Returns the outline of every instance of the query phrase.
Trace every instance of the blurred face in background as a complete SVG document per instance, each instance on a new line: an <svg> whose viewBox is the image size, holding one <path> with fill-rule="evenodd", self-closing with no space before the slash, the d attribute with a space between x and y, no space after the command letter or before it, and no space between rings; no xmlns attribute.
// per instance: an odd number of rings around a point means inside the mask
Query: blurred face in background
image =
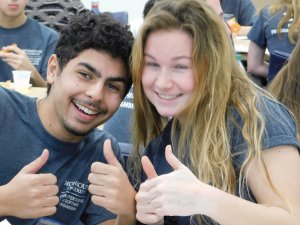
<svg viewBox="0 0 300 225"><path fill-rule="evenodd" d="M6 17L16 17L23 16L24 14L24 10L29 0L0 0L0 14L1 18Z"/></svg>

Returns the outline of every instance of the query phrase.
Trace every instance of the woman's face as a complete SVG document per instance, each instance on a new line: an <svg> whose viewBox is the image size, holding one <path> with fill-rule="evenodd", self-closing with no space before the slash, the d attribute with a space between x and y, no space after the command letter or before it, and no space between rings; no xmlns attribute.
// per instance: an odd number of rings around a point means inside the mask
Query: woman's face
<svg viewBox="0 0 300 225"><path fill-rule="evenodd" d="M144 91L148 99L162 116L171 117L180 113L191 99L195 85L195 77L192 64L192 60L193 38L184 31L175 29L176 30L161 30L151 33L148 37L145 44L144 59L144 67L142 75L142 83Z"/></svg>

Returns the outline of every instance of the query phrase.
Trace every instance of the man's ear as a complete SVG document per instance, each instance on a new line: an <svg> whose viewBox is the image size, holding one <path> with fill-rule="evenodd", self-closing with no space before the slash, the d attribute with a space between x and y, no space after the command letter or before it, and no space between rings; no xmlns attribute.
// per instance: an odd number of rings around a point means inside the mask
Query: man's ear
<svg viewBox="0 0 300 225"><path fill-rule="evenodd" d="M50 84L52 84L54 81L59 72L60 69L59 68L58 60L56 54L52 54L48 61L47 74L47 82Z"/></svg>

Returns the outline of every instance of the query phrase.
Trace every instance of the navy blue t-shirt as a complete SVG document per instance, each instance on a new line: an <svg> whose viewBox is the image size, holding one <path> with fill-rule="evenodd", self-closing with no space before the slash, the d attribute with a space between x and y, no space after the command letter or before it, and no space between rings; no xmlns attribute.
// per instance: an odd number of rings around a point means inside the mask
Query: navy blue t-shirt
<svg viewBox="0 0 300 225"><path fill-rule="evenodd" d="M8 183L23 167L31 162L41 155L44 148L49 150L49 158L45 166L38 173L53 173L57 178L59 203L57 206L57 212L52 216L44 218L26 220L13 217L0 217L0 221L6 218L12 225L24 225L49 224L57 224L76 225L80 219L87 225L94 225L109 220L114 219L116 216L105 209L95 205L91 201L91 195L88 190L88 177L91 165L94 161L106 162L103 153L103 143L107 138L111 139L113 148L118 159L122 162L122 157L118 146L114 137L98 129L92 131L78 143L72 143L61 141L54 137L45 130L38 116L36 104L36 99L25 96L13 91L0 87L0 122L1 126L0 133L0 186Z"/></svg>
<svg viewBox="0 0 300 225"><path fill-rule="evenodd" d="M262 142L263 149L268 149L276 146L285 145L292 145L297 147L300 153L300 144L297 140L297 136L296 125L289 112L283 105L265 97L262 97L261 103L259 107L260 111L264 116L266 120L266 125L263 138L263 144ZM145 150L144 155L147 155L153 164L158 175L166 174L172 172L173 170L166 160L165 155L165 147L171 143L171 133L172 119L166 126L161 135L152 141L150 143ZM236 111L232 110L232 116L237 123L229 123L228 126L233 165L235 169L237 178L239 177L239 171L245 159L247 151L247 145L238 126L243 124L242 119ZM196 221L190 222L192 217L165 217L166 224L188 225L193 224L197 225ZM248 187L244 186L241 194L237 193L235 194L249 201L254 202L256 201ZM212 219L205 217L205 225L213 225ZM147 179L146 175L142 171L142 182ZM239 190L238 181L236 190ZM183 162L186 166L187 166L187 162Z"/></svg>
<svg viewBox="0 0 300 225"><path fill-rule="evenodd" d="M221 6L223 10L224 14L224 19L227 20L231 19L231 18L235 17L238 23L243 26L251 26L254 22L256 18L256 9L254 5L251 0L221 0Z"/></svg>
<svg viewBox="0 0 300 225"><path fill-rule="evenodd" d="M280 20L281 20L285 13L283 9L274 14L270 14L269 7L263 8L248 34L248 38L261 48L266 50L267 48L271 55L275 50L285 52L290 54L294 48L296 44L292 44L289 40L288 35L289 27L293 21L292 19L285 24L280 31L281 38L278 36L277 29L278 24Z"/></svg>
<svg viewBox="0 0 300 225"><path fill-rule="evenodd" d="M21 27L7 29L0 26L0 49L5 46L10 45L14 43L21 49L25 52L31 62L46 81L46 76L48 60L54 52L57 42L58 38L58 34L56 31L29 17L28 17L26 21ZM12 80L12 71L14 69L0 58L0 81Z"/></svg>

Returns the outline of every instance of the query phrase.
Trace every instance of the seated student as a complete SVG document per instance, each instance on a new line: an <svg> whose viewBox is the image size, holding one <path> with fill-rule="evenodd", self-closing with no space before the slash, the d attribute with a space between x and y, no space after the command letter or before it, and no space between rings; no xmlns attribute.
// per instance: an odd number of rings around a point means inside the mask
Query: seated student
<svg viewBox="0 0 300 225"><path fill-rule="evenodd" d="M109 119L117 109L119 105L131 86L131 76L129 68L129 61L133 40L132 34L127 27L123 26L110 17L103 15L97 16L88 11L77 15L62 30L55 52L49 59L47 74L48 94L45 98L39 99L31 98L0 87L0 108L1 120L0 141L2 148L0 152L0 220L7 219L12 225L47 224L62 224L75 225L81 220L86 225L102 224L100 225L129 224L131 219L121 213L116 223L114 211L110 212L105 208L94 205L91 201L91 195L88 190L89 184L88 180L91 164L97 161L106 163L103 147L104 140L110 139L117 158L122 160L119 148L114 138L103 131L95 128Z"/></svg>
<svg viewBox="0 0 300 225"><path fill-rule="evenodd" d="M269 71L269 64L265 60L265 52L267 48L271 56L275 50L280 51L290 54L294 48L298 38L300 26L299 21L299 10L300 0L277 0L272 4L263 8L259 14L258 18L252 27L248 35L250 43L247 60L247 69L248 73L259 76L266 79Z"/></svg>
<svg viewBox="0 0 300 225"><path fill-rule="evenodd" d="M300 57L300 42L299 40L291 55L287 63L283 66L274 79L268 86L267 89L271 94L286 106L287 106L289 110L293 113L296 119L298 127L298 134L300 139L300 65L299 61Z"/></svg>
<svg viewBox="0 0 300 225"><path fill-rule="evenodd" d="M236 21L242 26L252 26L255 21L256 17L256 9L254 5L251 0L220 0L221 6L224 12L224 18L225 20L229 20L232 18L236 18Z"/></svg>
<svg viewBox="0 0 300 225"><path fill-rule="evenodd" d="M29 70L32 72L31 77L31 82L36 86L46 86L46 81L47 63L49 58L54 51L58 36L57 32L50 28L29 17L26 16L24 10L28 0L21 0L19 1L0 1L0 49L4 51L0 51L0 81L12 80L12 70Z"/></svg>

